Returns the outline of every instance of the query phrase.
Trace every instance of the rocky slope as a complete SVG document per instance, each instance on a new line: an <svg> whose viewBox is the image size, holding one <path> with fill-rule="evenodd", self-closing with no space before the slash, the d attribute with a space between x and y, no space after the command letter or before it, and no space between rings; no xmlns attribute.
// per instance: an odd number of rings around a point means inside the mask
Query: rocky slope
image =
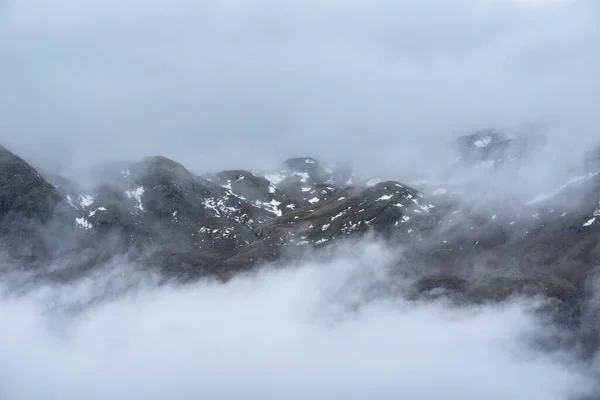
<svg viewBox="0 0 600 400"><path fill-rule="evenodd" d="M305 253L366 235L377 236L399 250L399 257L390 268L391 277L409 272L418 280L411 294L420 297L441 292L457 293L468 301L497 300L517 294L546 296L567 305L574 315L582 312L580 305L600 258L600 165L596 151L588 153L580 170L552 192L539 195L521 204L509 204L496 192L497 201L483 205L463 196L471 187L463 183L419 186L396 181L363 181L347 169L324 165L311 157L288 159L279 171L269 173L232 170L198 176L190 172L183 165L163 157L150 157L136 163L116 165L103 171L103 182L87 193L61 177L45 176L7 149L0 147L0 243L21 267L58 280L71 280L93 269L99 262L122 254L146 268L161 272L166 277L188 282L206 275L225 280L240 272L247 271L265 263L283 266ZM491 174L504 168L514 168L545 145L541 138L510 138L497 131L482 131L456 139L458 163L447 170L449 175L468 168ZM61 264L59 269L46 267Z"/></svg>

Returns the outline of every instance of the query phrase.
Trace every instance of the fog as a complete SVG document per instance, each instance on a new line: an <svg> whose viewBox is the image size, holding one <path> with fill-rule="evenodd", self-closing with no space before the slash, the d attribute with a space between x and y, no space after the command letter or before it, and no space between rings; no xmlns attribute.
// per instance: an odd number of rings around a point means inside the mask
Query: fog
<svg viewBox="0 0 600 400"><path fill-rule="evenodd" d="M149 0L133 4L114 1L63 1L58 5L36 0L0 2L0 86L1 140L15 151L43 157L74 169L108 159L137 159L154 153L173 157L197 173L230 168L272 167L289 156L302 155L344 160L377 173L392 173L409 168L427 168L443 158L446 142L471 129L541 123L555 127L557 140L570 145L594 137L597 131L594 107L598 99L599 40L597 3L592 0L511 0L337 1L310 1L292 5L272 0L224 1ZM555 157L569 151L557 144Z"/></svg>
<svg viewBox="0 0 600 400"><path fill-rule="evenodd" d="M249 398L272 399L339 399L343 398L414 399L569 399L593 389L593 382L565 352L539 352L530 344L554 330L532 314L535 304L516 301L501 305L476 308L455 308L443 302L410 303L399 298L364 301L365 288L384 277L383 267L392 254L378 243L364 243L358 248L359 257L341 254L327 262L310 261L282 270L266 269L252 276L240 277L225 285L203 282L184 288L154 288L150 285L111 302L89 307L74 316L64 314L61 307L81 302L104 279L80 282L71 287L39 288L25 296L9 296L0 303L0 317L5 323L0 335L0 391L3 399L158 399L177 398L236 399ZM114 265L115 271L129 272L128 265Z"/></svg>

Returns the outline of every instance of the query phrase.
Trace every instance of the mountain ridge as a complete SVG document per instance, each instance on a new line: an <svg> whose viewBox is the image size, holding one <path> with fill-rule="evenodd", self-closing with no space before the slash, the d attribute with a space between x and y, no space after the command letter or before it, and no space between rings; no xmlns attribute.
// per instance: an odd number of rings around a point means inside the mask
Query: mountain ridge
<svg viewBox="0 0 600 400"><path fill-rule="evenodd" d="M197 176L177 162L161 156L148 157L136 163L123 163L89 193L78 192L76 184L67 180L48 180L24 160L0 146L0 163L3 184L0 189L0 240L16 260L27 269L43 271L43 266L57 259L69 260L58 276L62 279L74 279L94 269L95 263L120 255L176 281L188 282L207 276L228 280L238 273L250 271L265 263L283 266L305 253L365 236L377 237L402 250L402 263L413 265L418 276L475 276L474 270L483 270L488 277L513 276L528 279L538 276L566 282L581 291L589 274L600 259L600 202L600 175L591 168L583 175L576 176L549 195L541 195L512 209L504 204L482 208L461 198L462 188L430 186L419 190L402 182L359 179L350 169L324 165L313 157L298 157L286 160L279 171L262 173L234 169ZM459 160L455 168L477 168L490 171L514 167L543 147L544 142L538 139L508 138L495 131L485 130L458 138L456 143ZM581 204L563 209L547 201L562 195L576 197ZM592 151L585 164L594 167ZM17 225L31 228L20 233Z"/></svg>

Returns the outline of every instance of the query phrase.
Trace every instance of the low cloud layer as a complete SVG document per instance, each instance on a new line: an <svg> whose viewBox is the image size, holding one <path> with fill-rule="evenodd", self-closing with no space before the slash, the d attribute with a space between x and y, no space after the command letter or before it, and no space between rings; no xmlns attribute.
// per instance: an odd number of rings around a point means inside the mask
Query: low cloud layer
<svg viewBox="0 0 600 400"><path fill-rule="evenodd" d="M524 123L549 123L567 130L571 141L595 136L597 123L593 108L598 99L598 8L593 0L535 1L531 0L389 1L312 1L294 5L270 0L207 2L153 0L134 4L112 1L63 1L59 7L37 0L3 1L0 16L1 95L2 141L66 165L84 165L115 158L136 159L153 153L173 157L196 171L269 166L297 153L348 160L381 173L433 164L442 156L441 145L466 130L486 126L512 126Z"/></svg>
<svg viewBox="0 0 600 400"><path fill-rule="evenodd" d="M0 335L0 393L3 399L158 399L175 398L240 399L244 398L277 399L403 398L412 399L571 399L592 389L592 382L563 354L542 354L530 346L533 340L553 330L533 317L531 304L517 302L486 308L451 308L442 302L416 304L401 300L375 300L354 308L364 289L383 275L382 267L390 253L377 244L362 244L359 250L363 257L339 256L328 262L305 262L300 267L276 271L266 270L256 276L239 278L227 284L200 283L181 289L147 287L118 300L94 306L74 317L50 311L52 302L57 306L82 301L81 293L93 292L90 281L68 288L38 290L23 297L2 300L0 304L0 317L5 323Z"/></svg>

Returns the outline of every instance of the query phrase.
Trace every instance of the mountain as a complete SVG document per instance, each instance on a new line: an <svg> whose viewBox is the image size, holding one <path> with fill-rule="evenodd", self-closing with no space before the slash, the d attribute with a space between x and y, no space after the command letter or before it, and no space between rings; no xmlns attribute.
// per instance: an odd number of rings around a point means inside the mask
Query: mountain
<svg viewBox="0 0 600 400"><path fill-rule="evenodd" d="M66 232L76 216L75 211L65 203L59 191L42 177L39 172L25 161L0 145L0 235L2 248L10 255L24 261L24 265L33 265L36 261L49 258L58 255L58 249L63 247L58 239L59 232Z"/></svg>
<svg viewBox="0 0 600 400"><path fill-rule="evenodd" d="M555 300L569 324L579 325L584 311L580 305L600 260L600 151L589 151L574 175L551 191L520 203L485 185L485 194L491 201L477 201L481 187L467 182L423 184L362 179L347 168L324 164L311 157L288 158L276 172L233 170L196 175L175 161L160 156L150 157L134 163L122 163L105 169L100 183L88 192L63 177L43 174L4 147L0 147L0 242L13 262L9 263L51 280L70 281L94 270L101 262L122 256L170 281L189 282L206 276L224 281L265 264L280 268L308 253L327 254L327 249L366 236L383 240L398 251L398 258L390 266L390 283L396 274L413 274L416 282L409 295L421 298L443 294L468 302L499 301L515 295L540 296ZM466 168L482 170L489 181L502 171L518 168L545 145L542 137L515 138L495 130L483 130L456 139L455 149L459 160L445 172L457 175Z"/></svg>

